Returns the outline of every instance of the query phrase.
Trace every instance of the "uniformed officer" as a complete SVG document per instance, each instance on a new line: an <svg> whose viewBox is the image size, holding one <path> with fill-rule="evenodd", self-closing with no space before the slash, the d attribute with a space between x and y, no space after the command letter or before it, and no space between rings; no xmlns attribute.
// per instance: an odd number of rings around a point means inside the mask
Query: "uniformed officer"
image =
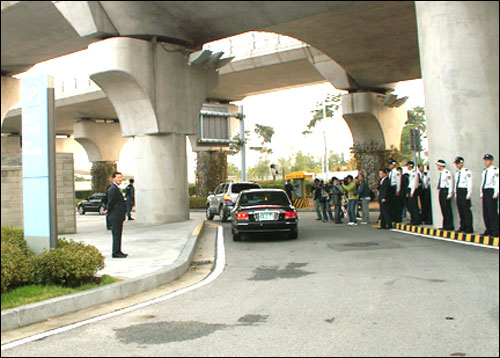
<svg viewBox="0 0 500 358"><path fill-rule="evenodd" d="M389 162L389 167L390 171L388 175L389 182L390 188L388 207L389 208L392 220L396 222L402 222L402 217L403 199L401 196L401 173L397 169L397 164L395 160L391 159Z"/></svg>
<svg viewBox="0 0 500 358"><path fill-rule="evenodd" d="M498 208L499 186L499 169L493 165L494 157L490 154L485 154L483 158L486 167L482 172L482 178L480 195L482 199L483 211L483 217L486 228L486 230L483 235L490 235L498 237L499 235L499 221Z"/></svg>
<svg viewBox="0 0 500 358"><path fill-rule="evenodd" d="M417 190L419 186L419 177L418 172L413 161L407 161L407 168L409 172L408 195L407 193L408 199L408 208L410 212L411 218L410 225L421 225L418 203L418 197Z"/></svg>
<svg viewBox="0 0 500 358"><path fill-rule="evenodd" d="M450 171L446 169L446 162L440 159L435 163L440 174L437 187L439 191L439 201L443 218L443 223L441 229L448 230L454 230L453 217L451 206L451 200L453 193L453 180Z"/></svg>
<svg viewBox="0 0 500 358"><path fill-rule="evenodd" d="M473 218L471 208L472 179L472 174L470 170L464 167L464 161L463 157L457 156L454 162L456 166L457 170L455 174L455 194L456 202L460 218L460 226L458 232L473 233Z"/></svg>

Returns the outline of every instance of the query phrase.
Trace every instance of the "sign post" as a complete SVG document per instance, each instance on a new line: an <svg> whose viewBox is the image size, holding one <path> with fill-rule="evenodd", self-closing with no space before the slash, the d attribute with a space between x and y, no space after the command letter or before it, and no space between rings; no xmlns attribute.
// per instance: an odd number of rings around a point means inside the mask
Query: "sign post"
<svg viewBox="0 0 500 358"><path fill-rule="evenodd" d="M55 166L55 142L54 93L53 78L49 76L42 76L22 81L22 149L23 183L23 208L24 234L29 248L37 254L45 250L57 247L56 181Z"/></svg>

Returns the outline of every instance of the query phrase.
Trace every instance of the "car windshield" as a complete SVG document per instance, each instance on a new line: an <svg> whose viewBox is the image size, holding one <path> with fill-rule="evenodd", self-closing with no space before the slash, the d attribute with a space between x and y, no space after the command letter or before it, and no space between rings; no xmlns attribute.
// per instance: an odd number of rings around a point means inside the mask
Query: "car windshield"
<svg viewBox="0 0 500 358"><path fill-rule="evenodd" d="M240 199L240 206L266 205L276 205L285 206L289 205L288 198L284 192L250 192L248 193L243 193Z"/></svg>
<svg viewBox="0 0 500 358"><path fill-rule="evenodd" d="M252 183L238 183L232 185L231 190L232 193L239 193L244 190L255 189L260 189L260 187L258 184Z"/></svg>

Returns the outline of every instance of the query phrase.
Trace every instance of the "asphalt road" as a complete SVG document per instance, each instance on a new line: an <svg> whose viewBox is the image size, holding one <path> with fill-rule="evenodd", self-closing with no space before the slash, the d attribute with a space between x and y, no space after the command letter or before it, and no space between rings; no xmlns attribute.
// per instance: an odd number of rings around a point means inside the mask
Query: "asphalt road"
<svg viewBox="0 0 500 358"><path fill-rule="evenodd" d="M300 213L300 231L298 240L283 239L275 236L246 238L243 242L232 242L229 225L224 223L226 267L221 276L209 285L166 301L1 352L3 356L499 356L499 251L428 239L364 226L350 227L315 221L315 213Z"/></svg>

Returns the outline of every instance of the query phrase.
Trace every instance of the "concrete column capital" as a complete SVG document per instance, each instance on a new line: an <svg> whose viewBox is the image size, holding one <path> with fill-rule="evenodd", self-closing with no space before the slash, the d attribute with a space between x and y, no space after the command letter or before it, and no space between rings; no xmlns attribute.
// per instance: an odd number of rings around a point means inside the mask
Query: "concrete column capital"
<svg viewBox="0 0 500 358"><path fill-rule="evenodd" d="M91 120L86 120L75 123L74 128L74 139L84 147L87 153L90 162L95 162L104 161L115 162L119 160L120 153L123 146L129 139L122 137L119 123L98 123Z"/></svg>
<svg viewBox="0 0 500 358"><path fill-rule="evenodd" d="M166 44L131 38L120 37L107 39L89 46L90 63L90 76L104 91L114 106L120 120L123 136L133 136L145 134L175 133L196 134L199 111L209 91L218 84L218 74L215 66L197 65L188 65L189 52L180 47L169 49Z"/></svg>
<svg viewBox="0 0 500 358"><path fill-rule="evenodd" d="M371 92L359 92L343 95L341 98L343 116L351 130L353 137L354 143L359 143L368 141L372 141L378 143L388 149L395 148L400 150L401 136L402 130L407 117L406 104L399 107L389 107L384 105L385 96L383 95Z"/></svg>

